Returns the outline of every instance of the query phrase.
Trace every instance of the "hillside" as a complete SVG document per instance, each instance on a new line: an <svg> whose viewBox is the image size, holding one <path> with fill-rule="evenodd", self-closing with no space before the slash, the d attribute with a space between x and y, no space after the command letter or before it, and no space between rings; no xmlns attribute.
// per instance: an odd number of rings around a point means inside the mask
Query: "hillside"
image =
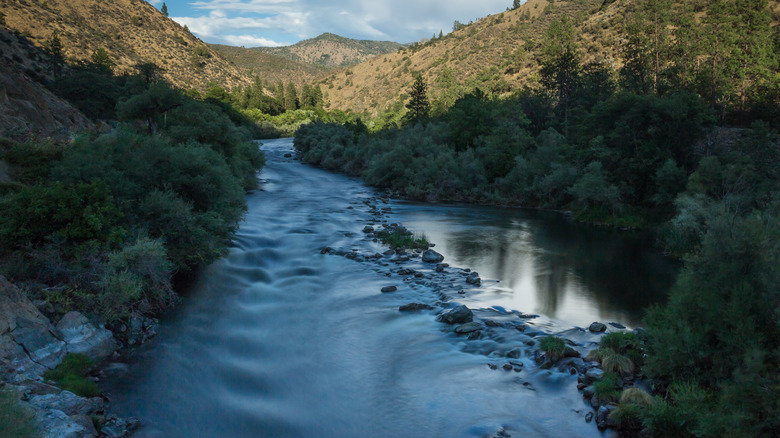
<svg viewBox="0 0 780 438"><path fill-rule="evenodd" d="M209 44L209 47L240 69L244 73L253 78L256 76L268 83L275 83L279 81L286 83L291 81L299 87L306 83L311 83L328 71L323 67L293 60L254 49L214 44Z"/></svg>
<svg viewBox="0 0 780 438"><path fill-rule="evenodd" d="M250 49L255 51L277 55L289 59L327 68L343 67L363 62L376 56L395 52L404 46L402 44L386 41L356 40L343 37L330 33L326 33L314 38L301 41L292 46L268 48L261 47Z"/></svg>
<svg viewBox="0 0 780 438"><path fill-rule="evenodd" d="M45 78L47 72L41 69L43 53L24 38L0 28L0 51L2 58L0 65L0 137L8 137L25 136L31 132L41 135L60 138L67 137L70 132L82 131L94 127L91 121L68 102L56 96L38 82L29 77Z"/></svg>
<svg viewBox="0 0 780 438"><path fill-rule="evenodd" d="M429 96L437 105L451 105L457 97L478 85L482 90L500 94L527 85L533 86L538 83L536 76L539 70L540 41L551 22L566 14L575 23L577 43L584 63L596 62L616 69L622 65L619 53L626 40L621 30L629 2L624 0L529 0L518 8L489 16L438 39L346 68L325 77L321 82L330 109L351 110L357 113L377 114L388 109L401 110L408 90L413 81L412 72L420 72L429 88ZM780 15L780 1L770 0L775 23Z"/></svg>
<svg viewBox="0 0 780 438"><path fill-rule="evenodd" d="M140 63L151 62L164 69L166 79L176 86L187 88L202 88L211 81L228 88L249 83L250 78L181 26L165 16L147 2L139 0L4 0L0 4L0 11L8 28L19 32L39 47L43 47L55 32L62 43L63 53L69 63L89 60L96 50L105 48L113 62L115 74L135 73L134 66Z"/></svg>

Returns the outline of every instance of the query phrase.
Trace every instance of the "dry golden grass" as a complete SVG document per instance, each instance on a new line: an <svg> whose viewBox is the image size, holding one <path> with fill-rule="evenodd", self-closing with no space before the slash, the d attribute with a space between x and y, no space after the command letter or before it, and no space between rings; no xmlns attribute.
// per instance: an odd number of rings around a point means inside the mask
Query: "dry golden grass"
<svg viewBox="0 0 780 438"><path fill-rule="evenodd" d="M43 46L56 30L62 43L65 55L69 62L89 60L93 52L101 48L107 50L115 64L115 73L135 73L134 66L144 62L152 62L164 69L166 79L175 85L187 88L203 88L210 80L228 88L250 83L249 77L172 20L166 17L151 5L143 0L3 0L0 4L0 11L5 17L6 25L28 37L37 46Z"/></svg>

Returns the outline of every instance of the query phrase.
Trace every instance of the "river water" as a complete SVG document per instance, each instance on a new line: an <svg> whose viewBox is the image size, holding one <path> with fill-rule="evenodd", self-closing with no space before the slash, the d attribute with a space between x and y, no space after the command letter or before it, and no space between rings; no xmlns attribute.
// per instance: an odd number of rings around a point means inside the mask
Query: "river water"
<svg viewBox="0 0 780 438"><path fill-rule="evenodd" d="M456 205L428 205L376 199L378 195L359 181L306 166L284 155L292 151L291 139L265 142L268 163L260 175L263 189L248 195L248 211L228 256L205 269L179 307L163 319L158 337L130 353L124 362L109 365L103 387L116 413L138 417L144 425L136 437L456 437L488 436L502 430L513 436L604 436L583 418L591 410L576 389L576 377L565 368L546 370L536 367L532 338L552 332L568 338L584 353L597 338L580 328L596 320L639 324L642 306L662 300L675 276L675 267L646 249L648 243L634 236L580 226L556 214ZM380 225L382 221L402 223L412 230L424 233L451 266L440 274L414 257L407 265L363 257L386 250L361 231L366 224ZM436 321L436 311L398 312L398 306L411 302L427 303L437 309L463 302L474 309L478 320L494 322L473 339L453 334L452 327ZM482 276L482 288L464 284L462 268L472 268ZM410 266L420 273L418 277L398 275L399 266ZM398 292L380 293L381 287L396 284ZM506 372L501 366L511 361L514 369ZM324 247L334 248L331 254L321 254Z"/></svg>

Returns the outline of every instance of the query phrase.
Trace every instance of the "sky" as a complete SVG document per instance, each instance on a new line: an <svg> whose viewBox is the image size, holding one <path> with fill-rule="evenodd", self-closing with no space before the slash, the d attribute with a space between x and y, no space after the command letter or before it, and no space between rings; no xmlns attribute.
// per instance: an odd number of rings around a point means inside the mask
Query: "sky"
<svg viewBox="0 0 780 438"><path fill-rule="evenodd" d="M455 20L464 23L504 11L512 5L512 0L344 0L336 2L321 0L165 0L170 18L183 25L187 25L190 31L205 42L247 47L292 45L301 40L315 37L328 31L348 38L389 41L404 43L419 41L442 31L446 34L451 31ZM159 9L164 0L147 0Z"/></svg>

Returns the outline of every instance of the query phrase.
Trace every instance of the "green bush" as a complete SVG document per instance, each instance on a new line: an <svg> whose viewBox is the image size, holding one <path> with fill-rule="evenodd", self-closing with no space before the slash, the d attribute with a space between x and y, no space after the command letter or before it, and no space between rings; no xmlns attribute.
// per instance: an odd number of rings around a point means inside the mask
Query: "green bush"
<svg viewBox="0 0 780 438"><path fill-rule="evenodd" d="M414 233L400 229L394 229L389 231L383 230L377 233L377 237L385 244L394 249L428 248L429 244L424 234L420 233Z"/></svg>
<svg viewBox="0 0 780 438"><path fill-rule="evenodd" d="M594 383L594 395L598 398L599 402L603 404L616 401L619 395L618 386L620 379L616 373L610 372L606 372L601 379Z"/></svg>
<svg viewBox="0 0 780 438"><path fill-rule="evenodd" d="M116 247L125 235L125 231L119 224L122 214L105 184L100 182L65 184L61 182L55 182L43 185L33 185L0 199L0 241L6 250L23 248L27 246L39 246L52 241L61 243L71 248L82 245L102 247Z"/></svg>
<svg viewBox="0 0 780 438"><path fill-rule="evenodd" d="M11 391L0 389L0 436L11 438L35 438L41 436L32 411L22 406L19 402L18 395Z"/></svg>
<svg viewBox="0 0 780 438"><path fill-rule="evenodd" d="M563 357L566 350L566 346L565 341L561 338L553 336L546 336L539 341L539 346L540 350L544 352L548 359L552 362L556 362Z"/></svg>
<svg viewBox="0 0 780 438"><path fill-rule="evenodd" d="M72 353L65 356L62 362L55 369L48 371L43 375L45 379L55 381L59 387L82 397L95 397L100 395L100 391L97 385L86 378L87 373L92 369L94 363L88 356L81 354L74 354Z"/></svg>

